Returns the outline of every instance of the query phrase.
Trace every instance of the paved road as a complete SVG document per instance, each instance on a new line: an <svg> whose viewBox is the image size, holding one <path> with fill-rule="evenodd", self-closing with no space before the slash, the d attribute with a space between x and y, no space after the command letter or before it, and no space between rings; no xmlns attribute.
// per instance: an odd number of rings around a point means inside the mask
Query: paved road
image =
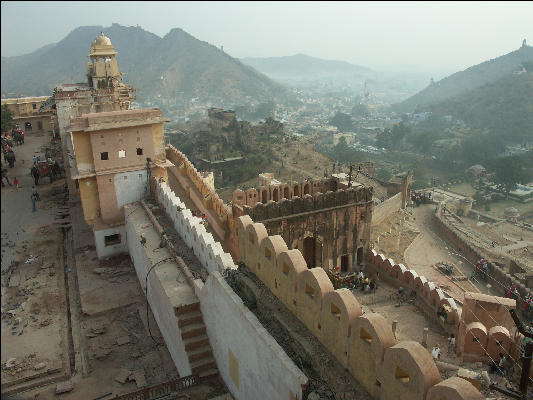
<svg viewBox="0 0 533 400"><path fill-rule="evenodd" d="M7 185L1 189L1 228L2 238L1 245L2 253L1 268L3 272L11 265L14 247L12 247L14 242L18 244L27 239L27 227L38 224L47 224L54 221L55 209L42 209L42 203L37 202L37 211L32 213L31 195L33 180L30 174L33 154L40 153L40 147L50 142L51 136L48 134L37 136L28 133L25 137L25 144L20 146L14 146L16 161L13 169L2 161L2 167L7 169L11 184L16 176L19 180L19 189ZM44 185L38 185L38 192L49 186L47 178Z"/></svg>

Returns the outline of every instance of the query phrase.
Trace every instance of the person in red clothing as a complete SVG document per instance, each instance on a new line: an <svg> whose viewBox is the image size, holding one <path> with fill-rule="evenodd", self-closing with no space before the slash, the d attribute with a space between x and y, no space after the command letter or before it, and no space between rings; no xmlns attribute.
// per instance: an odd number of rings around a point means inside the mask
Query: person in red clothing
<svg viewBox="0 0 533 400"><path fill-rule="evenodd" d="M18 190L19 186L19 181L17 177L15 177L13 183L14 185Z"/></svg>

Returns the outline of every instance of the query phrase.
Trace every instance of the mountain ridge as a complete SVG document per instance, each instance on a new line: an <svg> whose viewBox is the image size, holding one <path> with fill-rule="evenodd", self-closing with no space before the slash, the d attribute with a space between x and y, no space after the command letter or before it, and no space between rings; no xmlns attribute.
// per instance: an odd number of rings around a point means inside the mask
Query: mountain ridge
<svg viewBox="0 0 533 400"><path fill-rule="evenodd" d="M436 104L460 95L489 83L494 82L517 70L523 62L533 62L533 47L524 45L518 49L493 59L486 61L450 75L428 86L416 94L401 102L392 105L391 110L399 112L409 112L413 111L418 107L423 108L432 104Z"/></svg>
<svg viewBox="0 0 533 400"><path fill-rule="evenodd" d="M274 99L283 99L289 94L284 87L208 43L195 38L180 28L174 28L162 38L139 27L128 27L113 23L110 27L94 26L82 26L75 29L54 45L47 45L31 53L22 56L2 57L2 95L14 94L27 95L49 95L58 84L85 81L85 62L92 41L102 31L110 38L118 53L117 58L120 70L125 73L124 81L138 89L138 96L145 98L162 94L172 97L198 97L204 99L212 98L216 102L242 103L251 99L258 102Z"/></svg>

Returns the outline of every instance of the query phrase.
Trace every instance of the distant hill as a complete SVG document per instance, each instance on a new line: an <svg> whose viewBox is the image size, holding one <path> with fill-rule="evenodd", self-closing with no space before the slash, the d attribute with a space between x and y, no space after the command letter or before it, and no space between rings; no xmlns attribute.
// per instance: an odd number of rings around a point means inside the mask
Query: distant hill
<svg viewBox="0 0 533 400"><path fill-rule="evenodd" d="M516 142L533 140L533 71L516 74L508 74L502 78L436 104L429 105L421 108L424 110L431 111L437 116L452 115L456 118L464 120L472 127L486 131L491 135L498 135L508 141Z"/></svg>
<svg viewBox="0 0 533 400"><path fill-rule="evenodd" d="M441 80L430 85L421 91L402 102L392 106L392 111L403 112L413 112L418 105L421 108L432 104L436 104L456 96L459 96L484 85L492 83L510 74L514 71L519 70L522 63L533 61L533 47L525 45L517 50L497 58L482 63L451 75Z"/></svg>
<svg viewBox="0 0 533 400"><path fill-rule="evenodd" d="M366 77L374 74L374 71L368 68L351 64L345 61L331 60L321 59L302 54L298 54L291 56L264 58L241 58L242 62L249 65L273 79L285 81L288 80L294 80L317 79L342 76L359 77Z"/></svg>
<svg viewBox="0 0 533 400"><path fill-rule="evenodd" d="M95 37L102 31L110 38L118 53L117 58L120 70L125 73L125 82L137 88L139 98L161 95L186 99L197 97L203 100L209 99L222 102L239 104L283 99L287 94L286 89L250 67L242 64L238 59L233 58L214 46L199 40L178 28L171 30L163 39L138 27L128 27L114 24L110 27L86 26L77 28L58 43L46 46L26 55L1 59L1 87L2 95L49 95L57 84L85 81L85 65L90 46Z"/></svg>

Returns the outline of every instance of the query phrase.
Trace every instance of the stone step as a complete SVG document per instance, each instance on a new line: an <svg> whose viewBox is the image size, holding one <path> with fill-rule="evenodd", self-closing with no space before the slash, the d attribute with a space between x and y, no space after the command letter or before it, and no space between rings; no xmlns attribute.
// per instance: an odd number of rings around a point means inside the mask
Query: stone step
<svg viewBox="0 0 533 400"><path fill-rule="evenodd" d="M178 318L178 325L180 328L187 325L194 324L199 322L203 322L202 312L198 311L193 311L185 314L181 314Z"/></svg>
<svg viewBox="0 0 533 400"><path fill-rule="evenodd" d="M184 326L181 330L181 335L183 339L190 338L206 334L206 329L205 324L201 323L195 323L197 324L192 324Z"/></svg>
<svg viewBox="0 0 533 400"><path fill-rule="evenodd" d="M203 346L210 346L208 335L204 334L202 335L189 338L185 338L183 341L185 346L185 350L187 351L192 350L199 348Z"/></svg>
<svg viewBox="0 0 533 400"><path fill-rule="evenodd" d="M218 369L216 368L209 368L209 369L201 371L198 374L199 378L206 378L218 375L219 373Z"/></svg>
<svg viewBox="0 0 533 400"><path fill-rule="evenodd" d="M180 316L196 311L200 311L200 303L199 302L180 306L175 308L175 313L176 317L180 318Z"/></svg>
<svg viewBox="0 0 533 400"><path fill-rule="evenodd" d="M194 361L190 363L193 374L198 374L199 372L207 370L211 368L216 368L216 362L214 358L213 357L210 357Z"/></svg>
<svg viewBox="0 0 533 400"><path fill-rule="evenodd" d="M189 351L187 351L188 358L190 362L199 360L203 358L210 357L212 357L212 350L210 346L206 345Z"/></svg>

